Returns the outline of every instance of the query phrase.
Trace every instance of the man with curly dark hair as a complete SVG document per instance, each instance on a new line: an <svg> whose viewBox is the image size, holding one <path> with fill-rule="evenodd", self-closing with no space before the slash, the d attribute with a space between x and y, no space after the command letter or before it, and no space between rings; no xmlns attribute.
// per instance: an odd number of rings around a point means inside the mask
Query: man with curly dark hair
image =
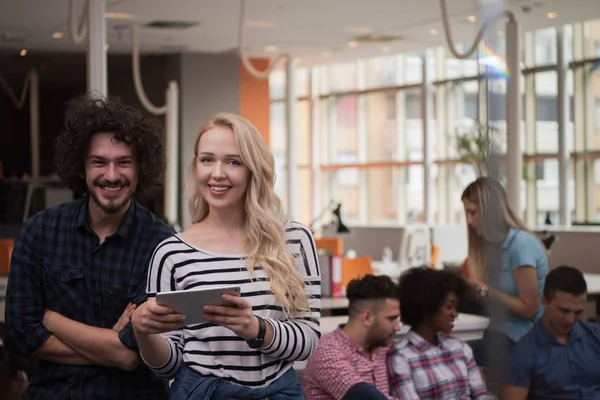
<svg viewBox="0 0 600 400"><path fill-rule="evenodd" d="M411 268L403 273L399 282L399 293L401 320L411 328L404 338L395 346L388 356L391 392L396 396L403 399L472 399L481 400L494 398L488 391L479 369L474 359L472 350L467 344L451 335L457 315L457 305L469 290L469 286L461 276L450 271L436 270L429 267Z"/></svg>
<svg viewBox="0 0 600 400"><path fill-rule="evenodd" d="M303 387L307 400L330 400L351 399L356 400L367 399L372 400L389 399L389 387L385 360L392 340L399 329L399 304L397 296L397 285L387 276L366 275L361 279L352 280L348 285L346 291L349 302L349 319L346 324L321 339L315 352L308 360L303 380Z"/></svg>
<svg viewBox="0 0 600 400"><path fill-rule="evenodd" d="M27 399L163 399L167 396L164 384L141 363L130 320L135 307L146 300L145 291L148 261L156 245L174 232L157 217L132 199L160 182L165 165L165 157L161 126L138 110L124 104L115 98L101 99L84 96L70 102L66 115L65 129L56 140L56 161L58 174L64 183L81 197L38 213L27 221L13 252L8 282L6 307L7 343L11 352L39 359L38 370L27 391Z"/></svg>

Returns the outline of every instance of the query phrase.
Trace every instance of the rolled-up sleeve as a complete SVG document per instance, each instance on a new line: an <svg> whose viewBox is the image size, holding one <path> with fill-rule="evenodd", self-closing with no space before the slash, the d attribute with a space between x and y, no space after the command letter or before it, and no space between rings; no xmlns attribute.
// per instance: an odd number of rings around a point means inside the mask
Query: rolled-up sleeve
<svg viewBox="0 0 600 400"><path fill-rule="evenodd" d="M41 346L52 334L43 326L44 308L44 292L42 263L38 246L41 240L39 218L33 217L24 226L12 254L7 287L5 316L7 343L7 347L10 352L25 355L29 355Z"/></svg>

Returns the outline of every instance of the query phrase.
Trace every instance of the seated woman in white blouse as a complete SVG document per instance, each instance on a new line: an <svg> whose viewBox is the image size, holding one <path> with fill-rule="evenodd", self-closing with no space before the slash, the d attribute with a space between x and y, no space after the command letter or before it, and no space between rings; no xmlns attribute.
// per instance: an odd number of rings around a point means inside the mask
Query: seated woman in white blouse
<svg viewBox="0 0 600 400"><path fill-rule="evenodd" d="M425 267L410 269L401 276L399 284L400 311L402 322L411 326L411 330L407 334L393 349L388 356L388 366L391 394L404 400L439 399L465 400L470 399L482 400L495 398L487 391L486 385L474 359L472 350L466 343L450 335L457 315L457 306L459 301L469 290L467 283L458 275L448 271L441 271Z"/></svg>

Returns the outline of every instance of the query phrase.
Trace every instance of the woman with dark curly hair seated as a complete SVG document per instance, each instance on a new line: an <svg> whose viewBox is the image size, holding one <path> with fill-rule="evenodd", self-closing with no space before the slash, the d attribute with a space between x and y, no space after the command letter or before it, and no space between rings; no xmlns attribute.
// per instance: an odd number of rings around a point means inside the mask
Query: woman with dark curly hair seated
<svg viewBox="0 0 600 400"><path fill-rule="evenodd" d="M450 335L454 325L454 321L458 314L457 305L469 289L467 283L458 275L449 271L442 271L424 267L410 269L401 276L399 284L399 292L401 321L411 327L410 331L393 349L388 356L388 371L390 375L390 386L392 395L405 400L422 399L448 399L459 400L474 399L481 400L495 398L487 392L485 383L474 359L472 350L466 343Z"/></svg>

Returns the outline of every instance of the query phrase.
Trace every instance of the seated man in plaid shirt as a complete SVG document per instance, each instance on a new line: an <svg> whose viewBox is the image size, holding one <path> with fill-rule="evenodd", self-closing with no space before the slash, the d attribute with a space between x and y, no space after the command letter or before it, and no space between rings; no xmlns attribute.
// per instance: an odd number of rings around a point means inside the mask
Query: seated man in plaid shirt
<svg viewBox="0 0 600 400"><path fill-rule="evenodd" d="M160 181L165 164L162 130L157 121L149 119L141 112L114 99L105 100L82 97L72 101L66 113L65 129L56 142L57 171L64 184L82 197L48 209L30 218L24 226L12 256L7 289L6 306L7 345L11 352L39 359L39 368L27 391L27 399L153 400L166 398L165 384L141 363L130 321L135 305L144 302L148 260L157 244L172 234L172 230L157 217L131 198L145 192Z"/></svg>
<svg viewBox="0 0 600 400"><path fill-rule="evenodd" d="M399 284L401 318L402 322L411 326L411 330L407 334L393 349L388 356L388 364L391 393L404 400L435 400L439 399L474 400L494 399L493 395L489 394L470 347L465 343L450 335L457 315L457 307L459 300L468 292L468 284L458 275L448 271L441 271L425 267L410 269L401 276Z"/></svg>
<svg viewBox="0 0 600 400"><path fill-rule="evenodd" d="M303 380L303 388L307 400L367 400L389 399L389 386L386 368L386 355L390 348L390 344L399 328L399 304L397 294L397 287L388 276L365 275L361 280L355 279L348 284L347 289L349 319L347 323L333 332L322 337L315 352L308 360Z"/></svg>

